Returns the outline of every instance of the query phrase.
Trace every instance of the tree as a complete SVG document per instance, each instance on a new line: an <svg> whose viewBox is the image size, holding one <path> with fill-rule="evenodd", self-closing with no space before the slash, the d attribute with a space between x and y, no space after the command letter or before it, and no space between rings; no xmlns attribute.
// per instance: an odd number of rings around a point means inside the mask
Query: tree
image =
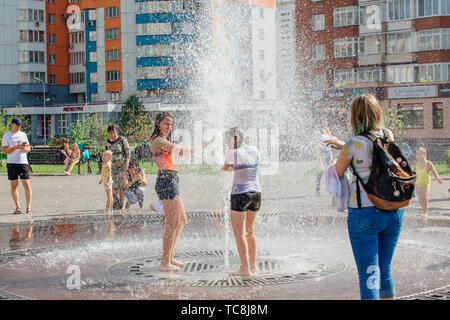
<svg viewBox="0 0 450 320"><path fill-rule="evenodd" d="M385 127L389 129L393 132L395 138L397 139L401 139L403 135L404 131L404 123L402 117L402 115L396 114L392 108L388 106L388 108L384 110L384 115L383 115Z"/></svg>
<svg viewBox="0 0 450 320"><path fill-rule="evenodd" d="M109 124L104 120L102 116L96 113L90 113L87 118L82 121L80 121L70 124L70 130L69 137L70 143L81 142L86 144L89 146L91 155L96 156L100 156L104 149L105 142L108 138L107 128Z"/></svg>
<svg viewBox="0 0 450 320"><path fill-rule="evenodd" d="M151 118L149 113L144 110L144 107L140 99L136 94L131 94L124 102L120 114L120 130L122 135L126 137L127 141L132 145L148 140L152 132L151 123Z"/></svg>

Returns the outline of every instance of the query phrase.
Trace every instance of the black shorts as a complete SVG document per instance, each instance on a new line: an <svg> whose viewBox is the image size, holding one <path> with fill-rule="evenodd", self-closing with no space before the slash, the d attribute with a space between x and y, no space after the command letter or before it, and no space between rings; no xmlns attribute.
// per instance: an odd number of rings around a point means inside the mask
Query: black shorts
<svg viewBox="0 0 450 320"><path fill-rule="evenodd" d="M30 177L29 172L30 172L29 165L27 164L15 164L7 163L7 167L8 177L9 180L17 180L19 177L26 180L31 178Z"/></svg>
<svg viewBox="0 0 450 320"><path fill-rule="evenodd" d="M231 197L231 210L241 212L245 212L248 210L254 211L258 211L260 210L261 202L261 192L245 192L247 193L237 194L232 194Z"/></svg>
<svg viewBox="0 0 450 320"><path fill-rule="evenodd" d="M176 199L179 195L179 178L176 171L168 170L159 170L158 173L155 186L155 190L158 196L159 200L172 200Z"/></svg>

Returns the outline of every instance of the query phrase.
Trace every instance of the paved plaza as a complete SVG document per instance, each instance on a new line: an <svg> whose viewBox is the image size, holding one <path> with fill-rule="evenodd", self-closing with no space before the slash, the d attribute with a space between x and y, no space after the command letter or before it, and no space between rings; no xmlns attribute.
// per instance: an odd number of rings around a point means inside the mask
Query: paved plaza
<svg viewBox="0 0 450 320"><path fill-rule="evenodd" d="M280 163L278 174L260 177L264 200L256 228L258 240L258 274L250 277L232 277L227 274L239 265L233 236L226 218L222 213L224 206L224 184L231 183L232 174L224 173L209 175L180 175L180 191L184 201L188 219L177 247L175 257L187 262L182 273L176 274L161 273L157 269L160 257L164 226L159 215L149 210L149 204L157 200L154 190L156 175L147 175L148 184L144 210L134 204L129 210L115 210L111 216L104 213L105 197L103 188L98 185L99 175L74 175L70 176L32 175L31 180L33 191L33 215L14 215L7 175L0 175L0 192L3 196L0 205L0 299L226 299L230 300L283 299L359 299L356 268L348 238L345 213L336 212L330 195L325 192L323 182L320 197L315 194L315 175L308 174L314 163ZM430 201L430 217L426 223L420 219L420 206L416 197L405 211L405 223L393 263L398 298L408 299L425 298L449 299L450 272L449 268L450 250L450 200L449 195L450 179L446 178L442 186L433 180ZM79 277L79 287L73 288L70 281L75 276ZM24 208L25 202L22 186L19 193Z"/></svg>

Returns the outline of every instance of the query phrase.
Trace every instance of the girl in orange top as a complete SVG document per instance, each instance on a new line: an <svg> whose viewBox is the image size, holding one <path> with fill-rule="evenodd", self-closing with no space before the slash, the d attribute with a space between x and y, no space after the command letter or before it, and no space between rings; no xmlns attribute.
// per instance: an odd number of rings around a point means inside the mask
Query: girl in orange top
<svg viewBox="0 0 450 320"><path fill-rule="evenodd" d="M159 169L155 186L155 190L159 198L163 205L166 222L166 228L163 239L163 251L159 269L161 271L183 271L180 267L184 266L185 262L176 261L173 257L176 244L186 221L185 211L182 199L179 193L179 178L176 171L178 171L173 162L173 155L177 154L181 156L185 153L190 152L192 153L200 148L179 146L171 142L171 133L173 128L174 118L170 113L162 112L156 116L155 123L155 129L150 140L150 151ZM213 141L202 144L202 149L212 142Z"/></svg>

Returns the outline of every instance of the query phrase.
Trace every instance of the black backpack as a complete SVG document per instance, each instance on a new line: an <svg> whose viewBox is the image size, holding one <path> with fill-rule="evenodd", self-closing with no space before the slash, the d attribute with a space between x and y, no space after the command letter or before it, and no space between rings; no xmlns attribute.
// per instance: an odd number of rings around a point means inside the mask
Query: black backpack
<svg viewBox="0 0 450 320"><path fill-rule="evenodd" d="M353 170L353 174L357 177L356 182L356 187L358 208L361 209L360 186L359 181L367 193L369 199L378 209L385 210L395 210L409 205L414 192L416 174L412 170L406 157L399 147L389 138L384 128L383 130L384 138L377 137L368 132L363 133L359 135L369 138L373 143L373 153L371 171L367 184L364 184L353 166L353 158L351 162L351 166Z"/></svg>

